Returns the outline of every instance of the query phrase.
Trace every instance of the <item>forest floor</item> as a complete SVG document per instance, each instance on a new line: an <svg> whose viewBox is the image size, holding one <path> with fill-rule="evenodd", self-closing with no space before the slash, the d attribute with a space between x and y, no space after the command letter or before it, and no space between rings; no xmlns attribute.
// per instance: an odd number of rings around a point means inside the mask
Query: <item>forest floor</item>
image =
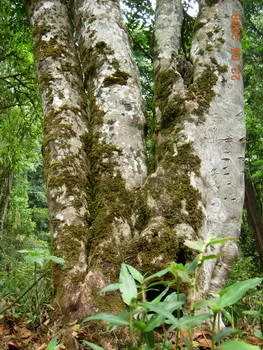
<svg viewBox="0 0 263 350"><path fill-rule="evenodd" d="M28 326L26 320L19 318L15 318L12 314L8 314L0 320L0 350L44 350L49 349L48 344L51 339L56 337L59 332L59 321L48 319L44 320L37 328L33 329ZM194 349L199 350L209 350L212 348L211 335L211 331L208 331L199 329L195 329L193 336L193 341ZM88 346L81 345L81 341L87 339L88 335L84 328L80 328L78 324L70 324L67 329L72 330L72 336L79 345L80 350L88 349ZM261 349L263 349L263 341L253 335L249 326L244 324L244 327L241 339L251 344L256 345ZM186 349L183 342L183 338L188 338L190 334L186 333L181 333L181 339L178 345L179 345L181 349ZM175 334L170 333L170 341L174 346L174 350L176 347ZM62 344L51 349L60 350L72 350L70 349L66 349L64 345ZM161 333L156 332L156 338L158 342L162 340Z"/></svg>

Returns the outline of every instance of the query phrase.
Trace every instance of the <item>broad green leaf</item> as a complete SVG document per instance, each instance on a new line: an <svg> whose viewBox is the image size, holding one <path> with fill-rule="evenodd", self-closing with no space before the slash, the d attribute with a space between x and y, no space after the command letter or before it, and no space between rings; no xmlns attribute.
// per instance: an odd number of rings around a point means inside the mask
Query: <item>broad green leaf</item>
<svg viewBox="0 0 263 350"><path fill-rule="evenodd" d="M111 284L101 289L100 292L102 294L108 292L115 291L120 289L120 284L118 283L113 283L115 284Z"/></svg>
<svg viewBox="0 0 263 350"><path fill-rule="evenodd" d="M253 278L255 279L250 279L243 281L237 282L225 288L220 292L219 291L220 296L217 300L216 307L220 310L228 306L232 305L241 299L249 289L253 289L263 281L263 278Z"/></svg>
<svg viewBox="0 0 263 350"><path fill-rule="evenodd" d="M213 338L215 342L221 341L223 339L234 333L236 333L240 332L239 330L229 327L225 327L213 335Z"/></svg>
<svg viewBox="0 0 263 350"><path fill-rule="evenodd" d="M218 346L217 350L259 350L261 349L257 346L249 344L243 341L233 340L229 340L224 343Z"/></svg>
<svg viewBox="0 0 263 350"><path fill-rule="evenodd" d="M82 339L82 343L89 346L91 349L96 350L104 350L104 348L97 345L93 343L83 340Z"/></svg>
<svg viewBox="0 0 263 350"><path fill-rule="evenodd" d="M173 312L178 309L183 305L183 302L181 301L168 301L164 302L161 302L157 304L153 304L150 302L146 302L138 304L150 311L162 316L170 320L170 321L174 321L176 320L172 313Z"/></svg>
<svg viewBox="0 0 263 350"><path fill-rule="evenodd" d="M200 251L198 252L203 252L203 251L205 247L205 242L202 240L190 241L192 240L185 240L184 244L189 248L195 250Z"/></svg>
<svg viewBox="0 0 263 350"><path fill-rule="evenodd" d="M161 302L161 300L167 293L169 289L169 287L167 287L164 291L159 294L156 298L151 301L150 302L150 303L155 304Z"/></svg>
<svg viewBox="0 0 263 350"><path fill-rule="evenodd" d="M193 316L186 316L179 318L181 319L176 319L176 322L172 323L172 325L170 328L170 330L176 329L176 328L182 331L183 331L201 324L204 321L212 316L211 314L207 313L203 314L201 314Z"/></svg>
<svg viewBox="0 0 263 350"><path fill-rule="evenodd" d="M144 330L144 332L149 332L162 325L163 323L164 325L165 317L157 314L154 314L147 323L147 326Z"/></svg>
<svg viewBox="0 0 263 350"><path fill-rule="evenodd" d="M129 271L133 278L141 284L142 284L144 280L144 276L136 269L134 267L127 264L126 265Z"/></svg>
<svg viewBox="0 0 263 350"><path fill-rule="evenodd" d="M163 276L169 272L170 270L170 268L168 267L155 273L154 274L147 277L146 277L144 281L145 281L145 282L150 280L152 279L159 278Z"/></svg>
<svg viewBox="0 0 263 350"><path fill-rule="evenodd" d="M107 313L101 313L91 316L88 317L83 320L82 323L92 320L100 320L109 323L114 326L120 326L129 325L129 323L125 318L120 316L121 315L115 315Z"/></svg>
<svg viewBox="0 0 263 350"><path fill-rule="evenodd" d="M132 304L133 300L137 299L137 289L135 281L131 274L129 272L126 264L122 263L121 266L120 274L119 278L120 290L122 296L123 302L130 306Z"/></svg>
<svg viewBox="0 0 263 350"><path fill-rule="evenodd" d="M59 344L57 338L52 338L52 340L48 343L47 350L56 350L63 344Z"/></svg>
<svg viewBox="0 0 263 350"><path fill-rule="evenodd" d="M250 279L244 281L240 281L233 284L225 288L219 292L220 296L217 298L210 298L210 299L194 303L194 309L199 309L203 307L207 307L211 308L213 312L217 312L222 311L225 307L230 306L234 304L242 298L248 290L254 288L262 282L263 278L256 278Z"/></svg>

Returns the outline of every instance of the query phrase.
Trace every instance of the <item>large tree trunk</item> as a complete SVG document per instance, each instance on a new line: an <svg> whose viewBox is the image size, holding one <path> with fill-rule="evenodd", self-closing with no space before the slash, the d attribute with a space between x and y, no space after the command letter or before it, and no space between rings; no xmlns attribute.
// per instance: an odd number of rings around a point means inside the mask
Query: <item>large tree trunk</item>
<svg viewBox="0 0 263 350"><path fill-rule="evenodd" d="M27 1L28 11L33 29L38 78L42 95L44 114L44 140L43 148L46 177L47 195L53 233L53 244L54 254L65 259L65 265L62 269L58 267L54 269L54 279L57 301L62 311L66 315L80 310L84 316L87 304L81 304L81 297L83 293L83 281L87 272L86 249L88 234L88 223L89 215L86 191L87 185L88 159L85 151L87 139L87 119L82 76L73 40L72 30L64 1L56 0L48 1L35 0Z"/></svg>
<svg viewBox="0 0 263 350"><path fill-rule="evenodd" d="M197 235L204 239L210 231L221 237L239 238L244 189L243 176L244 146L245 132L242 97L243 89L242 81L231 80L230 70L233 63L231 59L231 50L233 46L240 48L240 42L236 43L231 38L231 13L243 13L239 0L214 1L212 6L203 4L196 25L189 62L184 61L179 54L182 11L179 0L158 0L157 4L155 37L156 37L155 71L156 77L156 114L160 126L158 147L161 157L157 159L167 183L171 180L173 191L167 191L168 196L165 200L179 217L173 216L173 229L176 235L193 238ZM203 293L214 294L223 284L237 252L236 243L224 245L219 259L210 261L205 264L203 278L200 284ZM162 164L166 161L166 167Z"/></svg>
<svg viewBox="0 0 263 350"><path fill-rule="evenodd" d="M52 220L55 254L65 258L66 270L55 269L56 296L63 313L71 319L79 318L100 311L116 312L124 308L116 295L100 296L97 291L106 284L116 280L120 263L125 261L149 273L166 266L171 261L186 262L192 253L183 246L184 239L206 238L211 231L222 237L239 237L243 198L244 126L242 100L242 81L231 80L231 47L240 47L240 43L231 40L231 14L243 11L238 0L207 1L210 5L203 4L196 26L189 62L180 55L183 12L180 0L157 0L155 32L155 109L157 124L156 171L147 177L144 140L144 117L138 75L132 56L118 1L80 0L70 1L72 27L63 0L27 1L34 35L38 73L45 113L44 152L49 206ZM223 284L237 251L236 243L224 245L219 259L206 263L199 288L201 294L214 294Z"/></svg>

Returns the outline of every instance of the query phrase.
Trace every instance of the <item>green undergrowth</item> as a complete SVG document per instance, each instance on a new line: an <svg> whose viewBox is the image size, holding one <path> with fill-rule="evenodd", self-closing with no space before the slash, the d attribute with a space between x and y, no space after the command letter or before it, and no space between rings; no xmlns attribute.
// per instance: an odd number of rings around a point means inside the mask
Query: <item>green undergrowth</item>
<svg viewBox="0 0 263 350"><path fill-rule="evenodd" d="M201 349L199 343L194 340L194 331L205 325L205 329L210 328L208 334L211 350L234 350L238 349L247 350L255 350L260 348L244 341L242 331L232 325L218 328L218 321L222 314L227 315L227 308L231 307L241 300L245 294L258 287L262 283L263 278L253 278L236 282L220 290L217 297L207 297L200 299L198 292L198 283L203 263L219 256L212 254L211 247L218 244L224 244L234 239L230 238L219 238L211 234L206 241L184 241L188 248L196 250L198 254L191 263L183 264L172 262L165 268L151 275L143 275L131 265L122 263L118 282L107 286L101 290L101 294L107 293L113 294L118 291L127 309L119 314L112 314L104 312L83 319L82 327L87 326L91 323L102 321L108 325L108 332L114 334L119 328L123 329L123 335L128 332L132 341L122 345L122 348L138 350L171 349L185 349L190 350ZM255 336L262 339L262 302L259 310L248 310L243 314L252 315L258 318L261 327L255 331ZM81 343L92 349L103 350L102 346L83 339ZM154 297L149 299L148 294L153 291L157 291ZM182 284L186 286L187 292L183 293L180 288ZM162 340L157 336L158 330L162 330ZM119 348L121 339L115 345Z"/></svg>

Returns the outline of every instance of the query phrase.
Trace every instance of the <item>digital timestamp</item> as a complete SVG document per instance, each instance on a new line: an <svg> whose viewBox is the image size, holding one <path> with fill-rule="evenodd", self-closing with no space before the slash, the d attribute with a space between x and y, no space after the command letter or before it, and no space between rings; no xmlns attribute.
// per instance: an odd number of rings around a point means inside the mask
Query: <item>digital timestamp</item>
<svg viewBox="0 0 263 350"><path fill-rule="evenodd" d="M231 80L240 80L241 74L240 62L241 58L241 53L240 44L239 47L232 47L231 50L231 58L232 62L231 75ZM231 19L231 27L232 39L238 42L240 42L241 38L241 15L237 14L232 14ZM236 63L235 65L234 67L234 63Z"/></svg>

